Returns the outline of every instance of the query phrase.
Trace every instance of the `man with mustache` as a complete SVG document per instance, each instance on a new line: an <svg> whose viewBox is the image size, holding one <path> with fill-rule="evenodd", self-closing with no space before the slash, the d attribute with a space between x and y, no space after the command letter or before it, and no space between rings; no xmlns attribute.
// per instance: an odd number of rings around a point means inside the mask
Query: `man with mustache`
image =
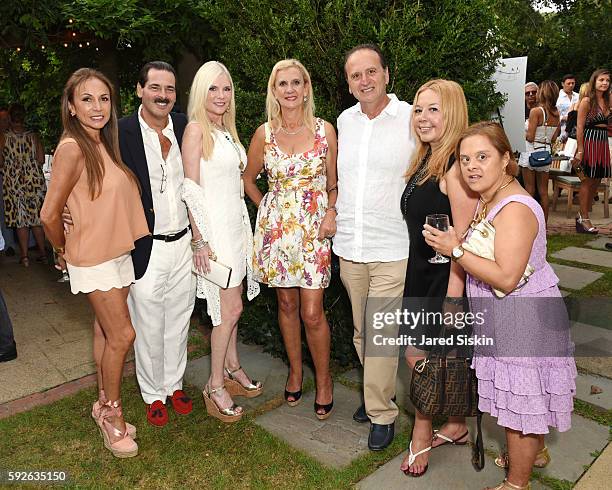
<svg viewBox="0 0 612 490"><path fill-rule="evenodd" d="M195 300L195 278L191 272L192 252L190 245L191 234L186 206L180 197L184 178L180 147L187 120L184 114L170 113L176 101L176 72L170 64L158 60L146 64L141 70L137 86L137 94L142 103L135 113L119 121L119 138L122 159L136 175L140 183L142 202L151 235L138 240L132 255L137 282L131 286L128 302L131 317L136 333L135 348L136 372L143 399L147 407L147 421L153 425L162 427L169 420L165 401L169 398L176 414L189 414L192 409L192 401L182 390L182 381L187 359L187 334Z"/></svg>

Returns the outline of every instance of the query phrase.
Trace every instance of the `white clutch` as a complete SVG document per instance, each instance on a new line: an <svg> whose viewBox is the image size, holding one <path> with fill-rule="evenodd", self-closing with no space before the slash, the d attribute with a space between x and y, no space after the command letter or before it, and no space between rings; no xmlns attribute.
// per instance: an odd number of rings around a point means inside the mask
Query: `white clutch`
<svg viewBox="0 0 612 490"><path fill-rule="evenodd" d="M210 273L200 273L192 264L192 271L197 275L204 278L209 281L218 286L224 289L228 288L230 281L232 270L232 268L212 259L209 259L210 269Z"/></svg>

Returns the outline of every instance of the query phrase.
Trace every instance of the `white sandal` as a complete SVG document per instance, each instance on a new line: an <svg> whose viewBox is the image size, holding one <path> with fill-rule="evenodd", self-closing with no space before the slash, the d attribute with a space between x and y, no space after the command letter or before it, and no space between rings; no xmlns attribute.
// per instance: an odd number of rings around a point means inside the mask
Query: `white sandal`
<svg viewBox="0 0 612 490"><path fill-rule="evenodd" d="M418 456L432 450L432 445L419 451L416 454L412 452L412 439L409 444L408 468L408 469L402 471L408 476L417 477L423 476L426 472L428 468L428 464L425 465L425 469L420 473L418 474L410 472L410 466L412 466Z"/></svg>
<svg viewBox="0 0 612 490"><path fill-rule="evenodd" d="M432 441L438 438L447 441L435 447L439 447L448 443L453 445L460 446L466 445L469 441L469 431L467 430L462 435L455 439L453 439L445 435L438 430L434 430L433 437ZM461 441L461 440L465 438L465 441Z"/></svg>

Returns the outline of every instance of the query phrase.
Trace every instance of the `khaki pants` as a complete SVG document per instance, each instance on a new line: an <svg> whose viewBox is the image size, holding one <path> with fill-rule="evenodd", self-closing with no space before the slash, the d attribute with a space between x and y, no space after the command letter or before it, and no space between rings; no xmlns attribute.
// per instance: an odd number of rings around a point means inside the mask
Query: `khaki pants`
<svg viewBox="0 0 612 490"><path fill-rule="evenodd" d="M379 310L394 310L401 307L407 264L407 259L391 262L357 263L340 258L340 276L351 301L354 326L353 342L363 367L364 377L363 381L365 409L370 419L375 424L391 424L398 415L398 406L391 400L395 393L399 348L388 350L385 357L375 357L366 355L366 342L364 333L372 333L371 325L364 325L366 318L373 318L367 306ZM386 335L392 336L397 335L398 325L391 325L387 327Z"/></svg>

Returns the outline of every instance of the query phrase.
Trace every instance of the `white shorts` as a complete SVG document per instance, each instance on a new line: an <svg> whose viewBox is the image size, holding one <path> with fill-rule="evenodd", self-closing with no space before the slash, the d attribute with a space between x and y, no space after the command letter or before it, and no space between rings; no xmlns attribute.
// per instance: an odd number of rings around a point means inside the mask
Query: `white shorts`
<svg viewBox="0 0 612 490"><path fill-rule="evenodd" d="M95 290L107 291L113 288L122 288L130 285L135 282L134 270L130 252L121 256L102 263L97 265L84 267L76 266L67 263L67 268L69 272L71 291L74 295L80 292L89 293Z"/></svg>

